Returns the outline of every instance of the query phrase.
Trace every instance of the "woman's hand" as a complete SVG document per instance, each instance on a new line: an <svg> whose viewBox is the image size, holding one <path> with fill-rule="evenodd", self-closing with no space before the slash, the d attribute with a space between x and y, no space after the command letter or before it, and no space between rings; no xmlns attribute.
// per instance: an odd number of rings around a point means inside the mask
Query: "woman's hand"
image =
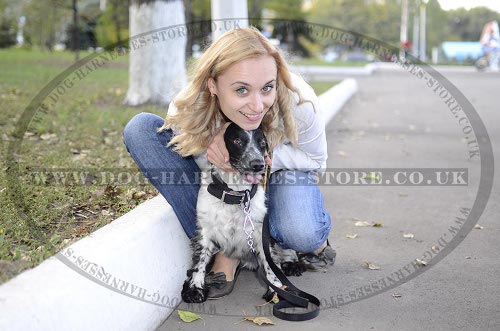
<svg viewBox="0 0 500 331"><path fill-rule="evenodd" d="M207 157L208 161L224 171L229 172L234 172L234 170L229 162L229 154L225 145L224 136L225 131L231 122L226 122L217 134L213 136L207 150Z"/></svg>

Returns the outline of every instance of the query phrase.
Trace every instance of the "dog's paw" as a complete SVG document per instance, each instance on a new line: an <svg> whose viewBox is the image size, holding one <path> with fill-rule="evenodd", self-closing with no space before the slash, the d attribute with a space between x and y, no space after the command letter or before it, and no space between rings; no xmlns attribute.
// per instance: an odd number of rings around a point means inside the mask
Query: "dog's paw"
<svg viewBox="0 0 500 331"><path fill-rule="evenodd" d="M285 262L281 263L281 268L283 272L286 276L301 276L303 272L307 271L306 270L305 266L300 263L301 262L295 261L297 262Z"/></svg>
<svg viewBox="0 0 500 331"><path fill-rule="evenodd" d="M200 288L195 286L191 286L190 283L190 279L189 279L184 282L183 288L181 294L181 296L184 302L189 303L201 303L207 301L208 289L207 287L203 288Z"/></svg>

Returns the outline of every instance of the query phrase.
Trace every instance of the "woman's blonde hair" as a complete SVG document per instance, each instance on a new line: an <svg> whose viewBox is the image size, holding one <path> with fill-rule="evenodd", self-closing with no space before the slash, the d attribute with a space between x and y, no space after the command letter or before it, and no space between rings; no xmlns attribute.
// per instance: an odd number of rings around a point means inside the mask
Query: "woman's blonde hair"
<svg viewBox="0 0 500 331"><path fill-rule="evenodd" d="M198 60L192 72L190 81L174 100L174 104L177 109L176 114L166 116L164 124L159 130L172 129L178 132L169 143L180 155L185 157L205 152L208 147L211 138L218 129L217 125L223 120L223 115L219 108L215 97L211 97L207 82L211 78L215 79L235 63L246 59L264 55L270 55L275 59L277 68L276 100L262 120L262 127L266 136L270 150L287 138L295 147L297 143L297 130L292 112L293 92L297 93L299 99L298 104L305 102L297 88L293 86L287 64L279 51L255 27L229 30L224 34L209 47Z"/></svg>

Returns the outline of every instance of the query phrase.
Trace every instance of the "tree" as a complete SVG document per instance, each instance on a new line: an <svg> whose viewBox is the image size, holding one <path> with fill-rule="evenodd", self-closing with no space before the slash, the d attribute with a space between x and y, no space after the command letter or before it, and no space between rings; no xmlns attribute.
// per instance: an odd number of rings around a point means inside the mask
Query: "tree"
<svg viewBox="0 0 500 331"><path fill-rule="evenodd" d="M129 72L129 88L124 103L135 106L150 102L164 104L170 102L173 98L186 83L185 55L186 33L179 32L185 27L183 0L132 0L129 7L130 19L130 49Z"/></svg>
<svg viewBox="0 0 500 331"><path fill-rule="evenodd" d="M301 56L309 57L311 55L308 49L304 45L313 39L309 35L309 31L300 25L289 24L284 20L302 21L306 21L306 12L304 12L302 6L304 1L300 0L272 0L264 3L264 8L270 10L277 19L283 19L283 21L272 22L273 28L273 36L285 42L288 52L292 52ZM259 8L259 2L254 2L250 9L250 10L255 11L255 7Z"/></svg>
<svg viewBox="0 0 500 331"><path fill-rule="evenodd" d="M399 33L401 9L399 0L387 0L383 2L359 0L318 0L310 10L308 16L309 21L347 30L369 36L388 43L399 46ZM325 46L333 46L332 41L326 40L317 40Z"/></svg>
<svg viewBox="0 0 500 331"><path fill-rule="evenodd" d="M186 25L189 27L192 26L193 22L198 22L202 21L206 22L210 27L211 19L211 5L210 1L204 0L184 0ZM201 45L206 38L211 35L210 31L206 31L206 34L197 34L189 33L188 36L186 46L186 57L188 58L192 56L194 44Z"/></svg>
<svg viewBox="0 0 500 331"><path fill-rule="evenodd" d="M124 47L123 42L128 39L129 31L128 29L129 25L129 5L123 5L123 0L108 0L105 10L99 16L96 31L98 42L101 47L108 48L113 46Z"/></svg>

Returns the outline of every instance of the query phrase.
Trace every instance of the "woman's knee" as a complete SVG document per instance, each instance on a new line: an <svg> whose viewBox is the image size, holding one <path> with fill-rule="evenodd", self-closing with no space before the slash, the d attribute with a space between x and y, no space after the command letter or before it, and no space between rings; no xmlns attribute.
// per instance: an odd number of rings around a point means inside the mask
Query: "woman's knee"
<svg viewBox="0 0 500 331"><path fill-rule="evenodd" d="M301 253L307 253L312 252L319 248L328 238L331 228L331 220L329 214L325 211L320 219L313 217L315 216L310 215L311 218L298 217L294 219L279 220L278 222L271 222L271 233L281 247L285 249L292 249Z"/></svg>
<svg viewBox="0 0 500 331"><path fill-rule="evenodd" d="M292 249L302 253L312 252L318 248L327 240L331 227L331 219L324 205L324 201L321 193L319 189L312 180L311 173L297 171L288 171L280 173L274 174L275 185L270 184L270 191L269 210L271 229L271 233L282 247ZM283 180L287 178L293 185Z"/></svg>
<svg viewBox="0 0 500 331"><path fill-rule="evenodd" d="M143 113L136 114L126 125L123 131L123 141L127 148L128 149L135 142L141 141L144 135L151 134L156 134L156 130L163 124L163 119L159 116L151 113L141 112Z"/></svg>

